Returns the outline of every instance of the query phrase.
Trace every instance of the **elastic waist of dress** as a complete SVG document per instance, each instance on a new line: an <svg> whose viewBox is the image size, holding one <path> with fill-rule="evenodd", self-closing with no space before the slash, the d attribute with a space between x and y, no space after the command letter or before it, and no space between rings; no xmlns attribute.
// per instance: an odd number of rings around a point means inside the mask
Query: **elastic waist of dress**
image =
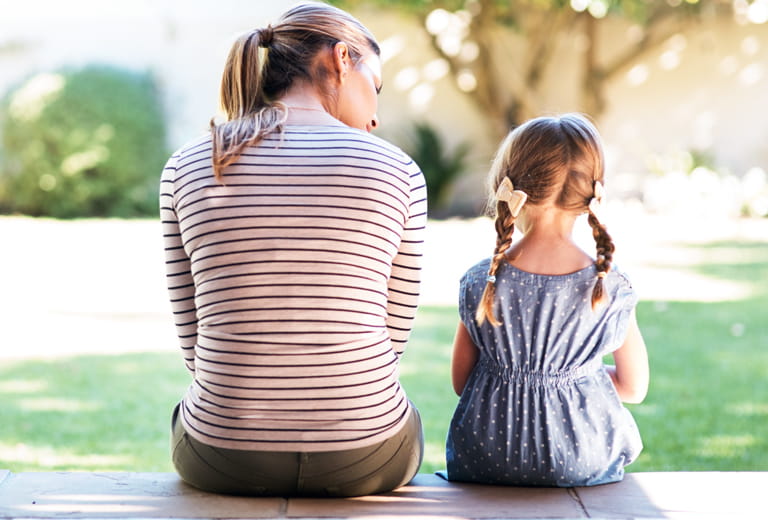
<svg viewBox="0 0 768 520"><path fill-rule="evenodd" d="M553 372L545 372L529 370L519 366L504 366L497 363L496 361L486 357L481 357L478 363L483 369L489 373L506 381L515 382L531 386L553 387L571 384L580 378L586 375L594 374L602 364L600 360L594 360L584 365L570 369Z"/></svg>

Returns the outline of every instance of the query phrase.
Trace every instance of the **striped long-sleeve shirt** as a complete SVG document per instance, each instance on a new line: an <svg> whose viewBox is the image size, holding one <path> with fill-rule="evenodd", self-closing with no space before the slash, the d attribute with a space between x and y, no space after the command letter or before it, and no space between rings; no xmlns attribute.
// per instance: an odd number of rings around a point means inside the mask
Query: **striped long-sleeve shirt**
<svg viewBox="0 0 768 520"><path fill-rule="evenodd" d="M372 445L394 435L407 419L408 401L398 379L398 363L409 336L417 305L426 214L426 187L418 166L398 148L372 135L342 126L287 126L282 137L275 135L248 149L224 171L223 184L213 178L210 135L201 138L180 149L169 160L162 174L160 201L169 294L183 357L194 379L182 401L181 420L187 432L205 444L232 449L278 451L331 451Z"/></svg>

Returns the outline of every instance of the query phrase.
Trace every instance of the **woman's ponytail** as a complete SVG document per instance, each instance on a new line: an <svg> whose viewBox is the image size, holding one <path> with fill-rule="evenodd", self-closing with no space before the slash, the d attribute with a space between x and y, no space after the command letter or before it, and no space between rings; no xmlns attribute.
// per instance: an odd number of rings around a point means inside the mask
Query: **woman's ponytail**
<svg viewBox="0 0 768 520"><path fill-rule="evenodd" d="M245 147L256 143L269 133L280 130L287 116L285 107L280 104L270 105L264 92L263 77L263 68L269 57L269 49L274 39L274 30L270 27L250 32L242 36L233 44L225 64L220 89L220 102L226 121L218 125L212 118L210 125L212 134L213 160L214 176L219 182L223 182L223 169L234 162Z"/></svg>

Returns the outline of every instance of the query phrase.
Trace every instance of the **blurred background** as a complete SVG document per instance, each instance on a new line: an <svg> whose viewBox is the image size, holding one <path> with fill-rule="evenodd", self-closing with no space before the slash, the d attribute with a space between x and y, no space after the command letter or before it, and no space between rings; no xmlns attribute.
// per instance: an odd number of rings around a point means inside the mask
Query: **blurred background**
<svg viewBox="0 0 768 520"><path fill-rule="evenodd" d="M376 35L383 49L385 87L380 98L381 135L411 153L429 176L432 217L476 216L484 203L484 176L492 154L503 135L521 121L541 114L581 110L594 118L605 138L611 199L640 203L647 211L760 216L768 215L768 94L768 0L445 0L344 0L333 2L357 15ZM155 211L156 177L167 154L205 130L217 110L218 85L224 58L236 34L274 22L293 0L226 0L215 5L203 0L95 0L2 2L0 25L0 89L1 93L0 212L63 216L147 215Z"/></svg>
<svg viewBox="0 0 768 520"><path fill-rule="evenodd" d="M617 245L616 262L629 273L641 297L637 316L651 355L652 382L647 402L632 407L647 448L630 470L767 470L768 458L768 230L768 0L340 0L333 3L351 11L376 35L382 48L384 79L377 133L410 153L423 169L429 184L430 208L421 307L401 371L408 393L421 409L428 443L423 472L442 468L445 432L456 400L448 376L459 277L467 267L493 250L494 225L484 217L485 175L497 145L512 127L533 116L568 111L588 112L603 135L607 157L607 204L604 217ZM14 471L83 470L171 471L167 442L168 415L190 380L180 360L166 294L157 206L159 175L165 161L174 150L207 130L210 119L217 114L219 77L227 51L238 34L271 23L294 2L281 0L23 0L0 0L0 467ZM578 231L587 251L595 250L588 227L581 221Z"/></svg>

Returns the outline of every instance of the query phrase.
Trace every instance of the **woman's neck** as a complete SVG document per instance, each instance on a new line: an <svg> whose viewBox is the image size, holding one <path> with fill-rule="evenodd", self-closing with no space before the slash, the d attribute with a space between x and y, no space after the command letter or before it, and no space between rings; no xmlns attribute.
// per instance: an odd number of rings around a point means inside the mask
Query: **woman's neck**
<svg viewBox="0 0 768 520"><path fill-rule="evenodd" d="M325 124L337 125L341 124L336 118L332 116L327 107L323 103L322 97L313 86L304 84L296 84L278 100L286 106L288 111L287 124L306 125L312 125Z"/></svg>

